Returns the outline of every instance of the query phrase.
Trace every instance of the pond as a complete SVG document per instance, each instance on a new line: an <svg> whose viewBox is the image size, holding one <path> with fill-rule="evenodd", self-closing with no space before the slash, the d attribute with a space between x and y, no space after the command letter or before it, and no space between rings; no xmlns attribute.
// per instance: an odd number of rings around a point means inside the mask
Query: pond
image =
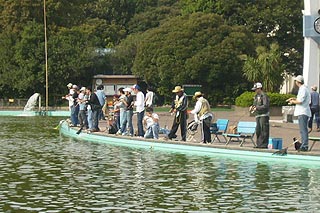
<svg viewBox="0 0 320 213"><path fill-rule="evenodd" d="M0 117L0 209L4 212L149 212L316 212L320 211L320 168L311 168L295 165L258 162L215 157L198 156L131 148L72 140L65 137L60 137L58 131L53 128L60 122L58 117Z"/></svg>

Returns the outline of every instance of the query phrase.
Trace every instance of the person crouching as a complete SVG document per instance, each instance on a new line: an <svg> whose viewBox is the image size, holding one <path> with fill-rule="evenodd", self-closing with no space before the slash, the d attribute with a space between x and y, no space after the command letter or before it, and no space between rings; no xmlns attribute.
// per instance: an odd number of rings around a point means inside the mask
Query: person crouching
<svg viewBox="0 0 320 213"><path fill-rule="evenodd" d="M202 93L200 92L195 92L193 98L197 101L194 108L191 112L191 114L194 114L195 120L196 122L200 122L201 126L201 141L204 143L211 143L211 138L210 127L213 117L213 113L212 115L211 110L209 102L204 98Z"/></svg>
<svg viewBox="0 0 320 213"><path fill-rule="evenodd" d="M152 107L147 107L146 110L146 114L144 117L143 122L146 126L146 131L144 135L144 138L149 138L158 139L159 137L159 118L158 114L154 113Z"/></svg>

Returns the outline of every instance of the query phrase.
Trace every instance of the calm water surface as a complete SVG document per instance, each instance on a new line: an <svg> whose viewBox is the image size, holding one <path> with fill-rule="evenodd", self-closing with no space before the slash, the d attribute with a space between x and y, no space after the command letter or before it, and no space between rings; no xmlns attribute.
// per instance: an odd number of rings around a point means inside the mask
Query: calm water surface
<svg viewBox="0 0 320 213"><path fill-rule="evenodd" d="M59 118L41 117L0 117L0 208L1 212L142 212L320 212L320 168L310 168L291 165L271 164L198 156L144 150L113 146L102 144L76 141L59 136L58 131L53 128L58 124Z"/></svg>

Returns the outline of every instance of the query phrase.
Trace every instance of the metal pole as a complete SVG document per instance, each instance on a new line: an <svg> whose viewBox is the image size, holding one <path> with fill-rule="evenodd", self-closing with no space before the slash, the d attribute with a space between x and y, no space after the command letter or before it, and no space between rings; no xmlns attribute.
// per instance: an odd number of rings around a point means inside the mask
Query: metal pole
<svg viewBox="0 0 320 213"><path fill-rule="evenodd" d="M44 19L44 28L45 50L45 70L46 90L45 111L48 111L48 101L49 97L48 88L48 66L47 49L47 32L46 15L46 0L43 1L44 5L43 7Z"/></svg>

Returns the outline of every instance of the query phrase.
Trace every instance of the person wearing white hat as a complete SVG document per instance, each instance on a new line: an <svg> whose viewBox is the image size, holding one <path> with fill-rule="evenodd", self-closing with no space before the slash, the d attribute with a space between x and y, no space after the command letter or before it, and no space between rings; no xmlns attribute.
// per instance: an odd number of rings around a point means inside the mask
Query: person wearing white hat
<svg viewBox="0 0 320 213"><path fill-rule="evenodd" d="M86 94L86 89L85 87L81 87L80 92L78 96L78 100L77 101L79 105L79 112L78 117L79 123L81 128L86 129L88 129L88 121L86 113L86 103L88 99L88 96Z"/></svg>
<svg viewBox="0 0 320 213"><path fill-rule="evenodd" d="M254 97L253 105L249 107L250 112L255 114L256 122L256 136L257 140L256 142L257 146L254 148L259 148L264 149L268 148L268 143L270 130L269 123L269 98L266 93L263 92L262 88L262 84L259 82L254 84L254 87L251 89L254 90L256 94Z"/></svg>
<svg viewBox="0 0 320 213"><path fill-rule="evenodd" d="M309 104L311 100L310 92L309 92L307 87L304 83L304 79L302 75L299 75L294 78L295 82L295 83L299 88L298 94L296 98L291 98L286 101L290 104L295 104L294 116L298 116L298 120L300 132L302 143L300 147L299 151L308 151L308 121L311 116L311 111L309 105Z"/></svg>
<svg viewBox="0 0 320 213"><path fill-rule="evenodd" d="M194 118L196 122L200 122L201 130L201 141L204 143L211 143L211 138L210 127L213 117L213 113L212 115L211 110L209 102L204 98L202 93L200 92L195 92L194 96L193 97L196 101L195 107L194 108L191 112L194 116Z"/></svg>

